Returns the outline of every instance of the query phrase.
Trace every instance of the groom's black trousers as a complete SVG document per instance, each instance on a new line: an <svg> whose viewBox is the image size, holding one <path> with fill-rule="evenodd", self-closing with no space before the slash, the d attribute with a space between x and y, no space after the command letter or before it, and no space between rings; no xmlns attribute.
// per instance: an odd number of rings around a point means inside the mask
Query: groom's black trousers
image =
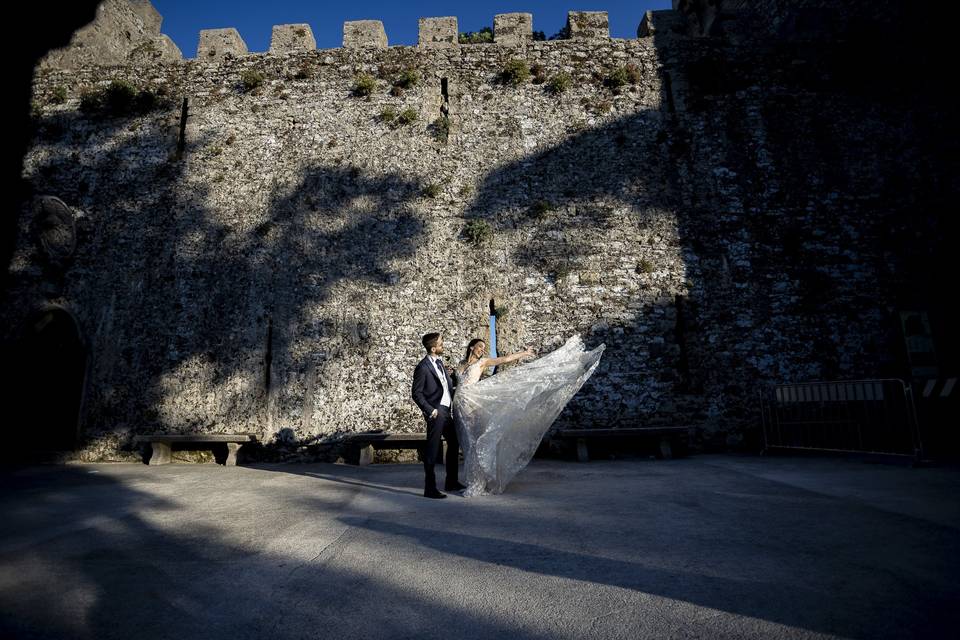
<svg viewBox="0 0 960 640"><path fill-rule="evenodd" d="M423 459L425 471L425 491L437 490L434 466L440 456L441 444L441 435L447 440L447 450L445 460L446 480L447 486L458 482L459 444L454 424L448 407L438 406L438 414L436 418L426 420L427 428L427 437L423 455Z"/></svg>

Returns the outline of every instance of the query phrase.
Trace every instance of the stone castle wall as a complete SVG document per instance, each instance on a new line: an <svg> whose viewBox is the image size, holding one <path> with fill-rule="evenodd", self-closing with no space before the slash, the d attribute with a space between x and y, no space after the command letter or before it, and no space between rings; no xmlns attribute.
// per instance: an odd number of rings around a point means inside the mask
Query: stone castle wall
<svg viewBox="0 0 960 640"><path fill-rule="evenodd" d="M922 122L896 105L878 107L785 73L763 51L662 29L636 41L607 38L603 15L572 16L572 39L537 43L524 36L531 23L520 16L503 23L499 45L457 45L455 19L422 20L420 47L388 47L380 25L347 23L341 50L311 50L312 34L275 28L276 52L252 55L233 37L209 38L194 60L42 71L35 80L38 130L23 171L37 193L58 196L75 212L76 248L69 261L54 264L36 239L36 211L25 205L6 305L7 342L14 341L33 309L53 301L73 313L91 353L81 422L86 454L95 458L128 446L133 434L157 431L251 431L270 441L285 429L300 442L368 428L414 431L423 427L409 390L422 332L441 330L455 361L471 337L485 337L491 299L500 311L498 339L501 354L529 345L544 353L575 333L608 346L598 371L558 420L557 426L695 425L704 442L738 442L758 424L757 390L770 381L876 376L891 360L888 319L910 270L904 253L891 251L902 211L916 203L887 199L886 175L923 187L913 161L923 156ZM160 107L137 116L80 110L83 95L117 78L160 95ZM533 74L515 85L504 79L504 69L521 59ZM374 79L369 96L355 91L364 74ZM417 83L397 90L405 71L417 74ZM551 91L552 78L569 77L566 91ZM885 145L907 150L894 158ZM471 242L470 229L487 237Z"/></svg>

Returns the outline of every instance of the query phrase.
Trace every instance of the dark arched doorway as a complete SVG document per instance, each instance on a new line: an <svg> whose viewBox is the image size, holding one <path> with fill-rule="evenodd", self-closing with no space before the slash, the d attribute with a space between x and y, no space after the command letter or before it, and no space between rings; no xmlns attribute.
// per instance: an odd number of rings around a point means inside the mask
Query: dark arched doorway
<svg viewBox="0 0 960 640"><path fill-rule="evenodd" d="M61 307L51 305L36 312L26 324L11 359L11 381L7 387L10 397L6 405L15 416L10 441L14 446L5 451L6 458L20 458L43 452L60 452L76 449L78 442L78 420L83 392L86 367L86 351L76 321L68 311Z"/></svg>

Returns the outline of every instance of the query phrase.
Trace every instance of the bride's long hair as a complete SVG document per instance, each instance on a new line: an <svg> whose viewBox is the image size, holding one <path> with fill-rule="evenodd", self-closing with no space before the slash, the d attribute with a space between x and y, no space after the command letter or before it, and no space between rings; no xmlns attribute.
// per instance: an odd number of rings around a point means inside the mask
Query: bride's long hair
<svg viewBox="0 0 960 640"><path fill-rule="evenodd" d="M468 362L472 351L476 344L481 343L486 341L479 338L474 338L469 342L464 359L463 359L462 363L465 364Z"/></svg>

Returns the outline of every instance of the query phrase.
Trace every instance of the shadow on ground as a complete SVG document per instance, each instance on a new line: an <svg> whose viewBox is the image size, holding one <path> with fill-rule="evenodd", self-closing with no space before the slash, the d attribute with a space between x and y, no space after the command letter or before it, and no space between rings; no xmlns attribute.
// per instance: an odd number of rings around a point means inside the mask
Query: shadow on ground
<svg viewBox="0 0 960 640"><path fill-rule="evenodd" d="M0 632L9 637L164 637L201 634L212 637L397 637L650 637L736 634L740 637L791 637L811 632L854 638L943 637L957 624L953 578L958 569L960 516L951 505L960 479L956 470L919 470L830 462L831 471L818 463L702 456L697 459L576 464L535 461L502 496L432 501L420 497L421 466L263 465L229 468L212 465L93 465L4 469L0 504L7 516L0 528ZM938 522L905 505L920 501L946 514ZM870 494L869 486L884 486L884 500ZM832 489L816 484L818 476L829 474Z"/></svg>

